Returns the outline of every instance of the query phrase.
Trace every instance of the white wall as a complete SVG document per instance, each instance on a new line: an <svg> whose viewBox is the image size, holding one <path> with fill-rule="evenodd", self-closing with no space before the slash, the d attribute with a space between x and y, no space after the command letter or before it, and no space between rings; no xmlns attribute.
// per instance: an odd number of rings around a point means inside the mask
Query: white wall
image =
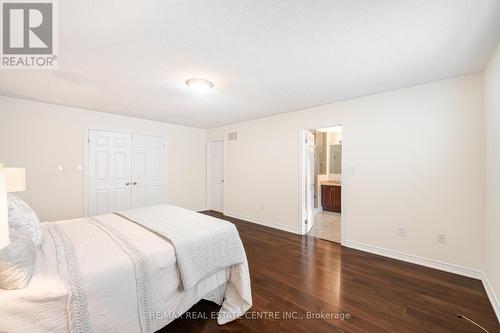
<svg viewBox="0 0 500 333"><path fill-rule="evenodd" d="M191 128L91 111L4 97L0 97L0 160L10 166L21 166L27 168L27 191L19 194L32 206L42 220L55 220L82 216L84 212L84 174L76 171L76 165L84 163L84 133L86 127L93 127L126 130L140 134L167 136L167 199L169 203L192 209L200 210L205 207L205 152L206 130ZM59 163L65 167L63 172L55 171Z"/></svg>
<svg viewBox="0 0 500 333"><path fill-rule="evenodd" d="M487 175L485 175L483 92L483 76L478 74L346 101L286 114L249 121L206 131L198 129L4 97L0 97L0 160L12 166L26 166L28 174L28 191L21 194L33 207L44 221L83 216L83 173L76 172L75 165L83 163L84 128L94 127L129 130L137 133L167 136L167 202L188 208L200 210L205 207L205 152L206 138L219 138L234 130L239 132L239 140L225 144L225 213L295 232L299 231L299 128L314 128L344 124L343 132L346 201L343 208L347 216L347 239L354 241L479 269L487 268L488 274L498 294L500 287L500 270L493 254L500 251L495 242L500 234L499 216L500 179L496 170L500 170L500 118L499 105L500 58L498 49L485 75L486 105ZM488 194L486 233L487 262L483 262L483 231L485 190ZM397 238L397 229L401 226L408 228L408 238ZM447 244L438 244L437 233L447 233ZM59 162L65 166L64 172L55 171Z"/></svg>
<svg viewBox="0 0 500 333"><path fill-rule="evenodd" d="M485 230L486 264L486 271L490 282L496 294L500 296L500 191L500 43L485 72L485 102L486 158L486 219ZM496 306L500 306L499 302Z"/></svg>
<svg viewBox="0 0 500 333"><path fill-rule="evenodd" d="M239 141L226 142L225 165L224 210L226 214L297 232L299 228L299 128L316 128L344 124L343 141L343 156L345 169L344 190L347 198L343 210L347 215L347 239L406 253L483 270L484 164L483 80L482 74L477 74L376 95L359 98L286 114L249 121L209 130L208 138L224 137L230 131L238 130ZM408 238L401 238L396 235L399 226L408 227ZM447 233L447 244L437 243L437 233Z"/></svg>

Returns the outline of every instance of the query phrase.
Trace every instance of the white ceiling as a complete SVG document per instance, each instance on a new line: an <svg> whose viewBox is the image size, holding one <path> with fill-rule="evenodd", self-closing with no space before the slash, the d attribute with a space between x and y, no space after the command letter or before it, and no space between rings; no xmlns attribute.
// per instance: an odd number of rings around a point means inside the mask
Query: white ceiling
<svg viewBox="0 0 500 333"><path fill-rule="evenodd" d="M59 71L6 70L0 72L0 94L17 97L205 128L296 110L341 100L415 85L436 80L482 71L500 38L500 0L296 0L292 1L264 0L257 1L229 0L210 1L204 0L65 0L59 2ZM201 76L214 82L215 88L207 95L198 96L184 86L185 79Z"/></svg>

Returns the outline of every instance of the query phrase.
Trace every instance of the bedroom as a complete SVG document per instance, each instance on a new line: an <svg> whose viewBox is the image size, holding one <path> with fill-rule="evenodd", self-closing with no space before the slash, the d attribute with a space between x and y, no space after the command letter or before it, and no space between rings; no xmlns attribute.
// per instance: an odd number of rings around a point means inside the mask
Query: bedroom
<svg viewBox="0 0 500 333"><path fill-rule="evenodd" d="M498 256L500 181L500 2L496 0L380 1L255 1L153 1L141 3L128 1L40 2L53 6L30 8L2 0L3 21L2 58L0 73L0 160L4 185L0 192L0 332L144 331L177 332L239 331L464 332L499 331L500 264ZM342 125L342 236L339 243L304 235L301 131ZM31 55L43 59L52 55L52 66L46 61L22 68ZM146 148L146 138L158 140L159 155ZM69 311L76 298L84 313ZM22 30L22 11L30 23ZM38 49L51 45L50 50L28 50L33 43Z"/></svg>

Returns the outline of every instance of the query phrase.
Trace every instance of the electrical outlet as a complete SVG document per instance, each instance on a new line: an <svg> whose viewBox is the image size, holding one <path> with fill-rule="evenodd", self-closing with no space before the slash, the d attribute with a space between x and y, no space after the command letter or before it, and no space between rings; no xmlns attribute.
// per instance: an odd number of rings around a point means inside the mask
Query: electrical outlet
<svg viewBox="0 0 500 333"><path fill-rule="evenodd" d="M401 228L398 228L398 236L401 237L407 237L407 229L403 227L399 227Z"/></svg>
<svg viewBox="0 0 500 333"><path fill-rule="evenodd" d="M446 234L438 234L438 239L436 240L440 243L444 243L442 244L446 243Z"/></svg>

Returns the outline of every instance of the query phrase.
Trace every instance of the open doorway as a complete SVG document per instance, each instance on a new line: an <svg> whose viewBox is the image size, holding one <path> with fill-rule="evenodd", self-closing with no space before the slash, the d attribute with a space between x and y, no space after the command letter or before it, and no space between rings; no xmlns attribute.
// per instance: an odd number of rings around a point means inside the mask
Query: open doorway
<svg viewBox="0 0 500 333"><path fill-rule="evenodd" d="M342 241L342 139L342 126L332 126L334 127L307 129L302 131L303 142L302 157L302 165L303 203L302 207L303 225L303 233L318 238L339 243Z"/></svg>

